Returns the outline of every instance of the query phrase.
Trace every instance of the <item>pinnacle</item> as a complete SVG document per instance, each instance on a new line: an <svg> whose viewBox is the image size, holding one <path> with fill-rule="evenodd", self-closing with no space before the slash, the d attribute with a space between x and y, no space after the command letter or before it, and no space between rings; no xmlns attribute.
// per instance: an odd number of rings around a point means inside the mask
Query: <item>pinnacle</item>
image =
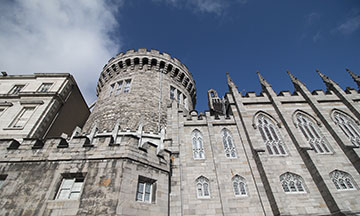
<svg viewBox="0 0 360 216"><path fill-rule="evenodd" d="M259 78L259 80L262 85L266 87L271 87L271 86L260 73L258 70L257 72L256 72Z"/></svg>

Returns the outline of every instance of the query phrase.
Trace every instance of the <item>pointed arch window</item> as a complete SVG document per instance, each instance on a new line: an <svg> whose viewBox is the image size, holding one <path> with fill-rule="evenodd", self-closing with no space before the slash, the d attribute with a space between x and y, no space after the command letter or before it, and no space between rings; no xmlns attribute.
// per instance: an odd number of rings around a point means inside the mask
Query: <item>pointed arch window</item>
<svg viewBox="0 0 360 216"><path fill-rule="evenodd" d="M210 188L209 181L206 177L202 176L200 176L200 177L196 179L197 196L199 198L210 198Z"/></svg>
<svg viewBox="0 0 360 216"><path fill-rule="evenodd" d="M293 173L288 172L283 174L280 177L280 181L283 189L285 193L306 193L305 188L304 182L301 176L298 175Z"/></svg>
<svg viewBox="0 0 360 216"><path fill-rule="evenodd" d="M295 124L299 129L308 142L310 146L314 149L315 153L323 154L327 153L331 153L326 140L325 138L320 132L316 124L309 118L303 114L301 113L297 113L296 116Z"/></svg>
<svg viewBox="0 0 360 216"><path fill-rule="evenodd" d="M341 129L351 142L354 146L360 146L360 131L358 126L353 120L351 117L345 114L338 111L334 111L333 113L333 117L336 123L337 124L338 124Z"/></svg>
<svg viewBox="0 0 360 216"><path fill-rule="evenodd" d="M229 130L228 129L224 129L221 131L222 137L224 148L225 154L227 158L235 158L237 157L235 143L234 145L233 139Z"/></svg>
<svg viewBox="0 0 360 216"><path fill-rule="evenodd" d="M351 176L351 175L346 172L338 170L334 170L329 174L331 179L335 186L337 190L355 190L356 188L353 180Z"/></svg>
<svg viewBox="0 0 360 216"><path fill-rule="evenodd" d="M235 196L246 196L247 194L246 183L244 178L238 175L236 175L232 178L233 188Z"/></svg>
<svg viewBox="0 0 360 216"><path fill-rule="evenodd" d="M200 131L198 130L194 130L192 133L192 139L193 157L195 159L204 159L205 157L203 143L203 139Z"/></svg>
<svg viewBox="0 0 360 216"><path fill-rule="evenodd" d="M263 114L259 114L256 119L258 128L268 151L270 155L286 155L285 147L277 129L275 126L274 122L269 118Z"/></svg>

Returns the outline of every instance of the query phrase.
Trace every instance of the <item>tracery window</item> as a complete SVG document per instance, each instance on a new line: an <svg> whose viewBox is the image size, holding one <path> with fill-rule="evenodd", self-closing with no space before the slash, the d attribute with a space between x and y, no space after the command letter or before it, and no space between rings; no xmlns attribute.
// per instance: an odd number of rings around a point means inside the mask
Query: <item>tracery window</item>
<svg viewBox="0 0 360 216"><path fill-rule="evenodd" d="M199 198L210 198L210 190L209 181L206 177L202 176L200 176L200 177L196 179L197 196Z"/></svg>
<svg viewBox="0 0 360 216"><path fill-rule="evenodd" d="M232 178L233 188L235 196L246 196L247 194L246 183L244 178L238 175L236 175Z"/></svg>
<svg viewBox="0 0 360 216"><path fill-rule="evenodd" d="M352 119L352 118L345 114L338 111L334 111L333 114L336 124L338 124L341 129L349 139L353 145L358 146L360 146L360 131L358 126Z"/></svg>
<svg viewBox="0 0 360 216"><path fill-rule="evenodd" d="M236 148L229 130L228 129L224 129L221 131L223 142L225 154L227 158L236 158Z"/></svg>
<svg viewBox="0 0 360 216"><path fill-rule="evenodd" d="M282 140L274 123L271 119L266 116L262 114L259 114L256 119L258 128L268 151L270 155L285 155L286 153L284 145Z"/></svg>
<svg viewBox="0 0 360 216"><path fill-rule="evenodd" d="M200 131L195 129L192 133L192 141L193 155L194 159L204 159L205 157L204 151L203 142L202 136Z"/></svg>
<svg viewBox="0 0 360 216"><path fill-rule="evenodd" d="M335 170L330 173L330 177L335 186L337 190L352 190L356 189L352 178L351 175L345 172L337 170Z"/></svg>
<svg viewBox="0 0 360 216"><path fill-rule="evenodd" d="M319 132L318 128L315 123L303 114L301 113L297 113L296 116L296 121L295 123L306 139L311 147L314 149L315 153L323 154L325 153L329 153L331 152L327 144L327 142L324 136Z"/></svg>
<svg viewBox="0 0 360 216"><path fill-rule="evenodd" d="M299 175L292 173L288 172L283 174L280 176L280 181L283 189L285 193L306 193L303 180Z"/></svg>

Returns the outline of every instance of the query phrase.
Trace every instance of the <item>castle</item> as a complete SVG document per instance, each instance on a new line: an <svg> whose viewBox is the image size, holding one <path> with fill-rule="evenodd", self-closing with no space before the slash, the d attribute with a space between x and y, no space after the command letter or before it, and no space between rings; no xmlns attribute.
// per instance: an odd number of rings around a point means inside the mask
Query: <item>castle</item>
<svg viewBox="0 0 360 216"><path fill-rule="evenodd" d="M317 90L310 92L305 85L292 74L288 72L295 89L293 93L286 91L275 93L270 84L258 72L262 93L248 92L243 96L227 73L228 92L221 98L213 88L208 91L209 110L201 114L194 110L196 99L195 81L185 65L177 59L156 50L139 49L121 53L108 61L100 75L96 89L98 98L90 112L72 76L68 74L1 75L0 80L0 215L157 215L360 215L360 104L360 95L357 90L350 88L344 90L327 76L317 71L326 85L328 91ZM360 77L348 70L359 88Z"/></svg>

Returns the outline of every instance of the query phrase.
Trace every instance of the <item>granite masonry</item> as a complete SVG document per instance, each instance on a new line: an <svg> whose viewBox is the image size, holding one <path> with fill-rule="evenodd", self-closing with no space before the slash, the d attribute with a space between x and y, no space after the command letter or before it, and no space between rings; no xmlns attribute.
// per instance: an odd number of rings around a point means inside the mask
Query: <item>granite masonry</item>
<svg viewBox="0 0 360 216"><path fill-rule="evenodd" d="M228 92L221 98L213 88L208 91L209 110L202 113L195 110L196 98L195 81L185 65L177 59L156 50L139 49L121 53L108 61L100 75L96 89L98 97L90 112L72 76L68 74L38 74L22 76L12 76L4 73L0 80L0 215L155 215L360 215L360 94L357 90L350 88L343 89L323 73L317 72L326 85L327 91L317 90L311 92L304 84L288 71L289 77L295 88L295 92L283 91L276 93L262 75L257 73L263 90L258 94L254 92L240 93L236 85L227 73ZM347 70L359 88L360 77L351 71Z"/></svg>

